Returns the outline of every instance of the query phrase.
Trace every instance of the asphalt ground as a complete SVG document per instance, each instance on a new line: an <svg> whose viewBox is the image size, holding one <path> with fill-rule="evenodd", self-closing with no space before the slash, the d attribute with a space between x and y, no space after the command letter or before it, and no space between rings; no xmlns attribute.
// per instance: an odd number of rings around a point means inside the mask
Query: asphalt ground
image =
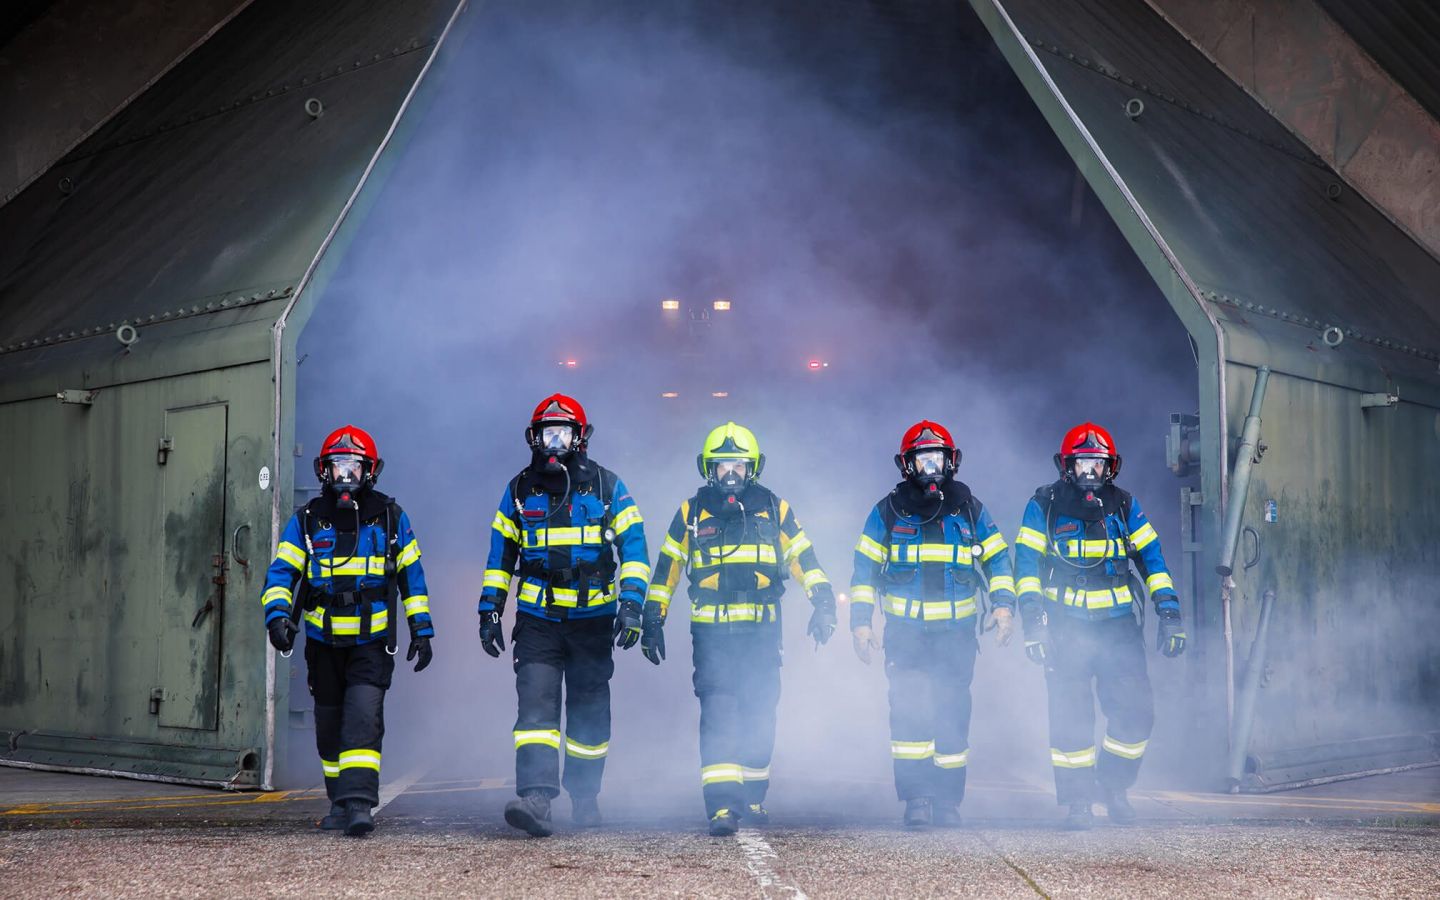
<svg viewBox="0 0 1440 900"><path fill-rule="evenodd" d="M503 824L500 809L513 792L505 778L439 781L411 771L386 782L374 834L361 840L318 831L312 823L329 807L319 789L235 794L135 781L0 769L0 895L7 897L98 896L532 896L877 897L1440 896L1440 769L1429 769L1264 796L1138 790L1132 797L1141 819L1135 826L1110 826L1101 813L1091 833L1065 833L1047 787L1017 782L973 783L962 828L915 833L898 827L899 806L883 781L777 784L770 801L774 824L721 840L706 835L698 801L677 784L609 783L601 799L607 821L599 830L570 828L568 800L556 801L557 835L531 840Z"/></svg>

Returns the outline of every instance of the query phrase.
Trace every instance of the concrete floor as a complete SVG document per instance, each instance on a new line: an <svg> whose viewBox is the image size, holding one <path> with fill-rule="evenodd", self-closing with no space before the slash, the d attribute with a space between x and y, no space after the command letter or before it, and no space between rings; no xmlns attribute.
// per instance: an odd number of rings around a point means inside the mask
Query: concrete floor
<svg viewBox="0 0 1440 900"><path fill-rule="evenodd" d="M1063 833L1051 795L1043 786L1001 782L972 784L964 829L909 833L897 828L898 808L883 782L777 784L770 798L775 825L724 840L705 836L695 797L672 785L608 784L602 799L609 824L593 832L568 829L568 801L557 801L558 835L532 840L504 826L499 811L511 793L503 778L443 782L405 776L387 785L375 835L359 840L317 831L311 822L327 808L318 790L231 794L135 781L0 769L0 896L434 895L582 897L633 895L816 897L1440 896L1440 769L1429 769L1259 797L1160 791L1135 792L1140 824L1126 828L1100 823L1088 834Z"/></svg>

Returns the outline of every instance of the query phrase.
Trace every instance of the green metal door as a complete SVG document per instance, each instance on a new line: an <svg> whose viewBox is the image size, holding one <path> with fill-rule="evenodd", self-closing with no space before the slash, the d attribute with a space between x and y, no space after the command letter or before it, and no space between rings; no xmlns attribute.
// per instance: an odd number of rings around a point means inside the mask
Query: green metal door
<svg viewBox="0 0 1440 900"><path fill-rule="evenodd" d="M228 408L224 403L166 411L164 436L157 451L157 463L163 467L161 618L166 623L157 650L159 724L165 727L216 730L218 715L221 635L225 603L225 519L227 420Z"/></svg>

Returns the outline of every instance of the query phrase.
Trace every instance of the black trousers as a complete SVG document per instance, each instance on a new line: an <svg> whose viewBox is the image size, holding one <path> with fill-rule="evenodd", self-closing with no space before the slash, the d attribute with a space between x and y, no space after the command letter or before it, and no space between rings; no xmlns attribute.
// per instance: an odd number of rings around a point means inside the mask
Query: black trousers
<svg viewBox="0 0 1440 900"><path fill-rule="evenodd" d="M609 682L614 672L612 638L613 616L553 622L519 613L512 635L514 667L519 710L514 730L517 794L537 789L554 798L560 791L560 750L565 750L564 787L573 797L594 797L599 793L611 730ZM565 729L561 731L562 685L565 699Z"/></svg>
<svg viewBox="0 0 1440 900"><path fill-rule="evenodd" d="M972 704L970 692L978 646L972 620L964 620L956 626L926 630L922 625L889 619L883 639L889 690L891 746L897 796L903 801L924 797L946 804L959 804L964 796L969 748L968 737Z"/></svg>
<svg viewBox="0 0 1440 900"><path fill-rule="evenodd" d="M721 809L739 810L751 803L762 803L768 791L776 728L776 710L780 694L781 643L778 623L735 625L710 625L692 624L693 684L702 709L699 728L702 791L709 817Z"/></svg>
<svg viewBox="0 0 1440 900"><path fill-rule="evenodd" d="M1052 759L1058 804L1083 803L1096 799L1096 782L1108 789L1126 789L1135 782L1154 722L1153 698L1148 678L1141 626L1131 615L1089 622L1059 612L1051 615L1052 659L1046 670ZM1097 697L1106 720L1105 735L1100 745L1096 746L1094 705Z"/></svg>
<svg viewBox="0 0 1440 900"><path fill-rule="evenodd" d="M304 648L310 690L313 697L317 747L324 771L327 794L333 803L358 798L374 806L379 802L379 776L384 725L383 706L385 692L390 688L394 667L394 658L386 652L384 639L361 645L337 647L307 639Z"/></svg>

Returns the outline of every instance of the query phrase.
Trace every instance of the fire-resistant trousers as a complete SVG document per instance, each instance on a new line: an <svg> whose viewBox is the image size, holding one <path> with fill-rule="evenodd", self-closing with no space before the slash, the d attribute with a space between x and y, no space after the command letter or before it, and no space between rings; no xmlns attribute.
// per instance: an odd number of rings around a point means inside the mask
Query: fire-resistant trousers
<svg viewBox="0 0 1440 900"><path fill-rule="evenodd" d="M333 803L359 798L374 806L379 802L379 777L384 726L383 706L385 693L390 688L395 660L386 650L384 638L357 646L334 646L315 640L305 640L305 651L309 687L313 698L316 741L324 773L327 795Z"/></svg>
<svg viewBox="0 0 1440 900"><path fill-rule="evenodd" d="M551 797L558 796L561 786L559 761L562 745L566 756L563 787L572 797L593 798L599 794L611 731L610 682L614 670L612 640L613 615L555 622L522 613L518 614L512 637L518 708L514 734L516 753L516 789L519 794L538 789ZM565 699L565 729L561 730L562 685Z"/></svg>
<svg viewBox="0 0 1440 900"><path fill-rule="evenodd" d="M972 619L937 627L887 618L884 645L889 692L891 747L897 795L901 801L924 797L946 805L959 805L964 796L969 748L968 736L972 705L970 692L978 646Z"/></svg>
<svg viewBox="0 0 1440 900"><path fill-rule="evenodd" d="M1128 788L1135 782L1154 721L1153 699L1147 673L1142 633L1139 623L1130 615L1088 622L1061 613L1050 615L1051 659L1046 672L1052 759L1058 804L1084 803L1096 800L1096 784L1111 790ZM1104 739L1096 748L1094 704L1097 697L1106 722Z"/></svg>
<svg viewBox="0 0 1440 900"><path fill-rule="evenodd" d="M778 622L737 625L710 625L699 623L692 625L694 690L701 707L699 732L702 789L708 817L725 808L740 813L746 805L763 803L770 783L770 766L776 731L776 713L780 692L781 644Z"/></svg>

